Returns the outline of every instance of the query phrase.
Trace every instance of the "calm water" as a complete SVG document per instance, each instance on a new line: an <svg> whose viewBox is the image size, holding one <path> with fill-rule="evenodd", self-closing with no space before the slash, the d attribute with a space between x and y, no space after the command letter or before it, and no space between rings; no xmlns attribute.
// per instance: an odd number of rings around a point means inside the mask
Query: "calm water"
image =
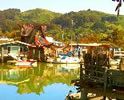
<svg viewBox="0 0 124 100"><path fill-rule="evenodd" d="M71 64L72 65L60 64L49 64L41 63L43 64L38 64L38 66L34 68L19 68L15 66L11 65L0 65L0 100L64 100L67 94L71 89L74 93L76 91L76 87L70 84L71 80L79 77L79 68L76 68L80 66L79 65Z"/></svg>

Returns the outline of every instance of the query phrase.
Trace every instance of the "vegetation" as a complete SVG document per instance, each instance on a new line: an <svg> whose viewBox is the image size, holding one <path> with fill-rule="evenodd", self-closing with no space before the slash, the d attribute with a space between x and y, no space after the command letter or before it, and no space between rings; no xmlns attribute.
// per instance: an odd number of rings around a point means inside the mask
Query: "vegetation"
<svg viewBox="0 0 124 100"><path fill-rule="evenodd" d="M124 35L123 37L124 28L123 30L124 24L124 16L121 15L117 17L116 15L103 13L103 12L94 11L90 9L77 12L71 12L63 14L57 13L42 9L37 9L30 10L23 12L20 11L20 9L9 9L1 11L0 12L0 36L5 36L17 39L20 37L20 29L18 25L21 25L25 23L38 24L46 24L48 25L47 32L46 36L51 36L57 40L66 42L70 42L70 40L71 38L73 42L86 42L84 43L93 42L109 42L115 44L119 46L124 47Z"/></svg>

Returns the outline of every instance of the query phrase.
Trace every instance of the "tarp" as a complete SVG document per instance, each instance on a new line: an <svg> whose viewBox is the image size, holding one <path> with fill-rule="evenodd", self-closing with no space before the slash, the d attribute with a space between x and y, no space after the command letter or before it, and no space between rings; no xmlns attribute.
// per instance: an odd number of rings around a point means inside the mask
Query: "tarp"
<svg viewBox="0 0 124 100"><path fill-rule="evenodd" d="M44 35L42 36L38 34L36 35L35 36L35 44L38 46L47 46L51 44L45 37Z"/></svg>

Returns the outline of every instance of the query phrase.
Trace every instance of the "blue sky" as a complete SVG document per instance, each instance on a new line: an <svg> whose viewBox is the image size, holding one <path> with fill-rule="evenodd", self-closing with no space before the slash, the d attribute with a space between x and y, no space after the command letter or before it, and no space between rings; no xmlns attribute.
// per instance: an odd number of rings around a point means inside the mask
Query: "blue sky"
<svg viewBox="0 0 124 100"><path fill-rule="evenodd" d="M55 12L66 13L72 11L86 10L89 9L93 10L102 11L108 13L116 14L116 12L114 10L117 4L117 2L112 2L112 0L0 0L1 1L0 4L0 10L2 10L10 8L17 8L21 9L21 11L29 10L30 9L41 8L50 10ZM124 16L124 5L122 5L121 9L120 14L123 14Z"/></svg>

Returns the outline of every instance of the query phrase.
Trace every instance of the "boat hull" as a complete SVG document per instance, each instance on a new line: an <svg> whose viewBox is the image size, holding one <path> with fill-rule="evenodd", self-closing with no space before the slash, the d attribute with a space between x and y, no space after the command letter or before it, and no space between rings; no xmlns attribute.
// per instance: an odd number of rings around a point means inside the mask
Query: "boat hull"
<svg viewBox="0 0 124 100"><path fill-rule="evenodd" d="M37 66L37 62L31 62L25 61L27 62L21 61L19 61L14 64L17 66Z"/></svg>

